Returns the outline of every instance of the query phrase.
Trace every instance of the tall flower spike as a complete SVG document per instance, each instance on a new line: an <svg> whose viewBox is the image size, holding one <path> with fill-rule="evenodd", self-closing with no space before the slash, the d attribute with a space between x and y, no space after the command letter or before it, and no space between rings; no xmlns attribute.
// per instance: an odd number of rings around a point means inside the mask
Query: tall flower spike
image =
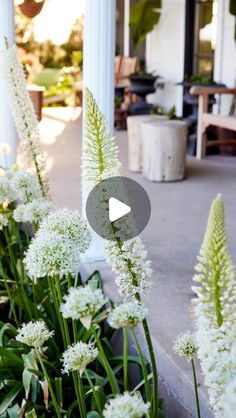
<svg viewBox="0 0 236 418"><path fill-rule="evenodd" d="M198 297L197 304L204 314L209 320L212 325L220 326L225 322L230 325L236 321L236 312L235 308L236 300L236 286L235 271L233 263L227 247L227 237L225 229L224 210L224 205L221 195L218 195L213 202L211 207L206 231L203 243L198 258L198 263L195 268L196 274L193 279L201 285L193 288Z"/></svg>
<svg viewBox="0 0 236 418"><path fill-rule="evenodd" d="M236 293L236 283L233 263L227 247L227 238L225 229L224 212L224 207L221 195L218 195L213 202L211 207L206 231L200 254L198 258L199 262L196 267L197 273L193 279L200 285L193 288L199 298L193 300L196 322L196 339L198 347L198 354L205 379L205 383L208 388L210 401L216 418L229 418L223 413L225 388L228 382L230 374L236 370L236 366L235 355L231 355L236 339L236 315L235 311Z"/></svg>
<svg viewBox="0 0 236 418"><path fill-rule="evenodd" d="M106 178L119 175L119 171L120 163L117 156L118 151L113 137L111 137L104 115L100 111L92 94L87 88L85 92L86 104L86 125L83 154L83 163L82 165L84 181L90 191L98 183ZM119 293L128 297L136 297L140 299L142 294L146 293L150 286L150 279L152 272L151 267L151 263L147 258L147 253L140 238L134 238L124 243L120 240L112 242L104 241L104 244L107 260L111 265L113 270L117 275L116 283L119 289Z"/></svg>
<svg viewBox="0 0 236 418"><path fill-rule="evenodd" d="M118 149L115 143L115 139L111 135L104 116L101 112L92 94L88 88L85 89L86 111L85 134L83 147L83 152L82 175L89 190L105 178L118 175L119 168L120 164L117 157Z"/></svg>
<svg viewBox="0 0 236 418"><path fill-rule="evenodd" d="M21 149L28 164L29 165L34 167L40 186L43 197L47 196L48 185L44 175L43 174L45 170L45 164L44 157L40 142L40 136L38 126L38 124L34 110L29 94L27 90L25 76L22 65L18 62L17 57L16 46L14 45L10 47L7 46L5 57L5 76L7 83L9 100L15 122L19 137L21 141L20 143Z"/></svg>

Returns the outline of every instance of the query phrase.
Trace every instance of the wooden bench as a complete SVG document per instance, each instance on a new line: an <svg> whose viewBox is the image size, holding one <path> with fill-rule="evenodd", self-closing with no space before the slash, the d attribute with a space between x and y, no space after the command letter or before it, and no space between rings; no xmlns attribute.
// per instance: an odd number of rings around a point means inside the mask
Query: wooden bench
<svg viewBox="0 0 236 418"><path fill-rule="evenodd" d="M221 140L207 141L205 130L206 131L207 126L211 125L236 131L236 116L227 116L215 114L208 113L208 108L209 96L217 94L221 95L226 94L236 95L236 88L213 87L193 86L190 90L190 94L197 95L199 96L198 105L198 115L197 138L197 150L196 155L197 159L200 159L206 155L206 148L210 146L229 145L236 145L236 141L228 140Z"/></svg>

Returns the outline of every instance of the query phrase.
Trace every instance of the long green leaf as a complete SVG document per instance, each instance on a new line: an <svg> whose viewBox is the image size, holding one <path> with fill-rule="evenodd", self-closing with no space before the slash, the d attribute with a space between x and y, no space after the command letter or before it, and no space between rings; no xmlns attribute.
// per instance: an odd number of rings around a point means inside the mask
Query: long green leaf
<svg viewBox="0 0 236 418"><path fill-rule="evenodd" d="M23 387L22 383L20 382L18 382L7 394L4 398L0 405L0 416L4 413L14 400L21 391L22 391Z"/></svg>
<svg viewBox="0 0 236 418"><path fill-rule="evenodd" d="M139 0L132 5L130 12L130 21L131 35L133 43L135 48L144 41L146 36L154 27L158 22L160 18L161 12L162 0Z"/></svg>
<svg viewBox="0 0 236 418"><path fill-rule="evenodd" d="M5 358L9 361L11 365L23 367L23 362L22 358L17 355L11 350L8 348L0 347L0 356L4 357Z"/></svg>

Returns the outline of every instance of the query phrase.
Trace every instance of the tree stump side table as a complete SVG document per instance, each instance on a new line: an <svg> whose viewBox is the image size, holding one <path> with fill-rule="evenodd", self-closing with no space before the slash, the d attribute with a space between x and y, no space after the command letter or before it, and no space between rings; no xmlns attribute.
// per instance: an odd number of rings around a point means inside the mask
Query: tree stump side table
<svg viewBox="0 0 236 418"><path fill-rule="evenodd" d="M155 121L168 120L167 116L153 115L136 115L127 117L128 141L128 160L129 170L133 172L142 172L142 135L141 124L144 122L150 122Z"/></svg>
<svg viewBox="0 0 236 418"><path fill-rule="evenodd" d="M183 121L173 121L169 120L160 122L153 121L149 123L142 123L141 127L143 140L143 174L149 181L167 182L183 180L185 174L186 156L187 134L187 124Z"/></svg>

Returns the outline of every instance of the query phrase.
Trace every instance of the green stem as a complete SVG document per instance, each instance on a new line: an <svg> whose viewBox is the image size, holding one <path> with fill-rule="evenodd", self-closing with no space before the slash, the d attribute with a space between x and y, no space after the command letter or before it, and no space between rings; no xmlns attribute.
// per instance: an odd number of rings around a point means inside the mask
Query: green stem
<svg viewBox="0 0 236 418"><path fill-rule="evenodd" d="M191 359L191 362L193 374L194 383L195 395L196 401L197 413L197 417L200 418L201 418L200 405L198 391L198 387L196 375L196 371L194 361L195 360Z"/></svg>
<svg viewBox="0 0 236 418"><path fill-rule="evenodd" d="M62 316L60 312L60 306L63 302L62 294L60 284L60 279L58 276L55 278L56 288L59 304L59 315L61 316L63 324L65 336L66 342L68 347L69 344L70 346L70 337L67 320L64 318Z"/></svg>
<svg viewBox="0 0 236 418"><path fill-rule="evenodd" d="M9 287L7 281L6 277L4 275L4 281L7 292L8 297L10 301L10 305L12 310L15 322L17 327L19 327L19 323L16 312L15 308L15 304L14 300L11 299L11 292Z"/></svg>
<svg viewBox="0 0 236 418"><path fill-rule="evenodd" d="M67 348L67 344L66 339L64 327L62 317L60 311L60 305L58 299L56 290L54 284L54 278L50 277L48 277L48 280L49 286L53 300L54 305L57 318L60 328L62 336L64 348L66 349Z"/></svg>
<svg viewBox="0 0 236 418"><path fill-rule="evenodd" d="M148 325L146 318L142 321L145 336L149 352L150 360L151 364L153 381L152 394L152 405L153 417L157 417L158 415L158 378L156 362L155 355L152 342L150 333Z"/></svg>
<svg viewBox="0 0 236 418"><path fill-rule="evenodd" d="M146 400L149 401L151 400L149 384L148 383L148 377L147 368L145 362L144 356L143 356L141 348L136 335L134 329L131 329L131 333L136 347L137 349L141 364L142 371L144 382L145 392L146 396Z"/></svg>
<svg viewBox="0 0 236 418"><path fill-rule="evenodd" d="M75 390L77 399L77 401L80 413L80 417L82 418L86 418L87 416L85 401L84 392L83 393L83 388L80 376L76 371L73 371L72 373Z"/></svg>
<svg viewBox="0 0 236 418"><path fill-rule="evenodd" d="M101 342L100 339L97 334L96 331L92 325L91 328L91 329L95 338L97 346L99 350L99 353L101 357L103 364L109 380L113 395L116 395L118 392L119 394L119 387L117 382L110 365L108 361Z"/></svg>
<svg viewBox="0 0 236 418"><path fill-rule="evenodd" d="M124 327L123 329L123 365L124 383L124 390L127 391L128 391L128 385L129 387L128 380L128 333L126 329Z"/></svg>
<svg viewBox="0 0 236 418"><path fill-rule="evenodd" d="M45 367L43 361L39 352L38 349L35 349L36 354L41 366L43 373L49 389L52 399L53 404L58 418L61 418L61 414L60 411L56 398L55 394L53 390L49 376Z"/></svg>
<svg viewBox="0 0 236 418"><path fill-rule="evenodd" d="M88 374L87 370L85 370L86 377L89 383L91 390L92 390L95 401L100 415L102 416L103 412L103 409L101 404L100 399L94 386L91 379L90 378Z"/></svg>

